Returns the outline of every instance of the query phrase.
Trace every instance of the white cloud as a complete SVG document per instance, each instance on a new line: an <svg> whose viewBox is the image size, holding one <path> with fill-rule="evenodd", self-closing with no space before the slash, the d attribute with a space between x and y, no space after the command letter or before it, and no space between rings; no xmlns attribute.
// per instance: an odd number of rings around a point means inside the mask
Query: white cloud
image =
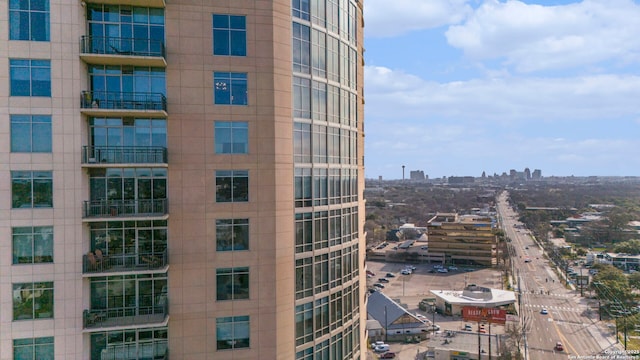
<svg viewBox="0 0 640 360"><path fill-rule="evenodd" d="M434 28L446 25L458 23L473 10L467 4L469 0L365 0L364 5L365 29L366 37L392 37L418 30Z"/></svg>
<svg viewBox="0 0 640 360"><path fill-rule="evenodd" d="M511 121L537 119L541 121L578 120L636 119L638 115L637 102L640 95L640 76L628 75L605 75L579 76L563 78L534 78L512 77L485 79L475 79L443 83L424 80L416 76L400 71L393 71L387 68L367 66L365 70L365 94L367 117L392 117L418 118L422 117L437 118L457 118L496 121Z"/></svg>
<svg viewBox="0 0 640 360"><path fill-rule="evenodd" d="M575 66L593 65L605 61L613 61L623 65L640 60L640 6L631 0L588 0L578 3L560 6L543 6L526 4L516 0L504 2L491 0L484 3L463 24L451 26L445 34L451 46L462 49L467 56L475 60L500 59L520 72L529 72L550 69L564 69Z"/></svg>

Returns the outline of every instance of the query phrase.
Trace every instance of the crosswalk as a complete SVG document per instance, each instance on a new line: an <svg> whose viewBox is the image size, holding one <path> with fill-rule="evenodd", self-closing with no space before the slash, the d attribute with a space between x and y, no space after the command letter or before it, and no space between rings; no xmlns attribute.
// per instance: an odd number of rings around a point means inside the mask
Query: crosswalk
<svg viewBox="0 0 640 360"><path fill-rule="evenodd" d="M585 310L583 309L578 307L562 306L549 306L537 304L525 304L525 307L540 309L545 308L549 311L560 311L577 312L581 312Z"/></svg>

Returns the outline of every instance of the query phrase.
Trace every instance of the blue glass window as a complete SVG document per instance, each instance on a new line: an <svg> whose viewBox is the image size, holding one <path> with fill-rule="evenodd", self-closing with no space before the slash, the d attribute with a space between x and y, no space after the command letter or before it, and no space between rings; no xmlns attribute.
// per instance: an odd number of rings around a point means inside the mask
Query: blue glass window
<svg viewBox="0 0 640 360"><path fill-rule="evenodd" d="M247 73L218 72L214 72L214 104L221 105L248 105L247 90Z"/></svg>
<svg viewBox="0 0 640 360"><path fill-rule="evenodd" d="M246 34L246 16L226 15L213 14L213 54L215 55L246 56L246 49L247 45Z"/></svg>
<svg viewBox="0 0 640 360"><path fill-rule="evenodd" d="M51 115L11 115L11 152L24 152L28 153L33 152L44 153L51 152L52 148L52 140L51 119Z"/></svg>
<svg viewBox="0 0 640 360"><path fill-rule="evenodd" d="M16 227L12 228L13 238L12 246L13 250L13 264L20 264L53 263L53 226L39 226L37 227Z"/></svg>
<svg viewBox="0 0 640 360"><path fill-rule="evenodd" d="M248 153L248 122L243 122L215 121L215 154L244 154Z"/></svg>
<svg viewBox="0 0 640 360"><path fill-rule="evenodd" d="M36 359L41 360L54 360L54 337L42 337L38 338L13 339L13 360L32 360Z"/></svg>
<svg viewBox="0 0 640 360"><path fill-rule="evenodd" d="M157 8L134 7L126 5L94 4L87 4L88 31L91 37L90 48L93 53L130 54L144 56L159 56L164 55L165 22L164 9Z"/></svg>
<svg viewBox="0 0 640 360"><path fill-rule="evenodd" d="M305 20L310 20L310 0L292 0L292 16Z"/></svg>
<svg viewBox="0 0 640 360"><path fill-rule="evenodd" d="M10 88L11 96L32 96L51 97L51 66L49 60L10 59Z"/></svg>
<svg viewBox="0 0 640 360"><path fill-rule="evenodd" d="M215 172L216 180L216 202L247 202L249 189L248 186L248 170L219 170Z"/></svg>
<svg viewBox="0 0 640 360"><path fill-rule="evenodd" d="M216 347L218 350L229 349L248 348L250 344L250 320L249 316L236 316L232 317L224 317L216 319Z"/></svg>
<svg viewBox="0 0 640 360"><path fill-rule="evenodd" d="M50 41L50 17L49 0L9 0L9 40Z"/></svg>
<svg viewBox="0 0 640 360"><path fill-rule="evenodd" d="M11 171L12 187L12 208L49 208L53 207L53 180L51 171Z"/></svg>

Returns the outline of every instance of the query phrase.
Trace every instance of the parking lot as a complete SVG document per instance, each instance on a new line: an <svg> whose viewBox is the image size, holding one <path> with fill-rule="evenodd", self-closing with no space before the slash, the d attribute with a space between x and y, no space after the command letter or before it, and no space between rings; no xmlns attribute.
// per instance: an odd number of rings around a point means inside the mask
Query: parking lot
<svg viewBox="0 0 640 360"><path fill-rule="evenodd" d="M411 313L424 315L430 321L434 320L436 324L442 329L429 340L416 344L390 343L390 350L398 355L396 359L405 360L416 359L416 355L426 351L429 341L441 341L447 330L460 332L464 331L465 325L471 325L475 329L478 325L465 322L458 316L445 316L429 312L421 311L418 307L419 302L425 298L434 298L430 290L462 290L467 285L471 284L498 289L502 289L502 281L500 271L495 269L460 266L455 270L450 270L445 273L440 273L430 264L410 264L417 268L409 275L400 274L408 264L400 263L390 263L374 261L367 261L367 270L375 274L367 277L367 285L370 289L375 283L380 283L385 287L379 290L390 298L399 300ZM491 325L491 334L504 333L504 326ZM366 359L376 359L379 357L370 349ZM379 282L383 278L389 282ZM394 277L385 275L390 272Z"/></svg>

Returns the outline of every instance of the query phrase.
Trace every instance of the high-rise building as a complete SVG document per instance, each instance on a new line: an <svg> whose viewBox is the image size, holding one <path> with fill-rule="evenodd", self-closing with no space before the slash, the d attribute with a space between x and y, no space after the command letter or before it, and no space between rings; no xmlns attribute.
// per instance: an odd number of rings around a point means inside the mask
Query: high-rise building
<svg viewBox="0 0 640 360"><path fill-rule="evenodd" d="M364 358L365 293L364 289L363 124L363 25L361 0L206 1L202 0L13 0L0 2L0 321L0 359L354 359Z"/></svg>

